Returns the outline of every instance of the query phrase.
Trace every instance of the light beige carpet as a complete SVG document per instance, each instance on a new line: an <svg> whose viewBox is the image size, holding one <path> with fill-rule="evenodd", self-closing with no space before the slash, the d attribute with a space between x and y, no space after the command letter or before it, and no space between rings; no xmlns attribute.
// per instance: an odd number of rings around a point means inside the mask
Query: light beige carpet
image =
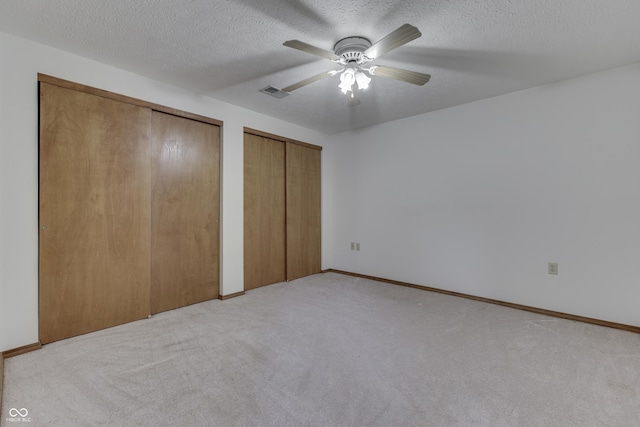
<svg viewBox="0 0 640 427"><path fill-rule="evenodd" d="M3 426L25 425L10 420L11 409L26 409L32 426L96 426L101 425L180 426L636 426L640 425L640 335L538 315L494 305L331 273L327 273L250 291L246 295L226 301L215 300L156 315L152 318L43 346L42 350L5 360L4 399L0 421Z"/></svg>

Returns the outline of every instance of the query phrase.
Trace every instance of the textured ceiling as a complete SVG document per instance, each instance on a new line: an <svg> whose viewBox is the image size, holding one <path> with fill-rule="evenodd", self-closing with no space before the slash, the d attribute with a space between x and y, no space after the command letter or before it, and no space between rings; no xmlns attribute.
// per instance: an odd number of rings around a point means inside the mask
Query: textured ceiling
<svg viewBox="0 0 640 427"><path fill-rule="evenodd" d="M216 0L0 0L0 30L178 86L262 113L327 133L333 133L420 114L509 92L633 63L640 62L640 0L358 0ZM281 45L285 40L298 39L330 51L339 39L353 35L362 36L376 42L405 22L418 27L423 36L377 59L374 64L399 67L432 74L432 81L421 87L375 76L370 89L362 93L360 105L349 108L338 88L338 77L329 78L297 90L290 96L279 100L257 91L268 85L283 87L323 71L336 68L328 61Z"/></svg>

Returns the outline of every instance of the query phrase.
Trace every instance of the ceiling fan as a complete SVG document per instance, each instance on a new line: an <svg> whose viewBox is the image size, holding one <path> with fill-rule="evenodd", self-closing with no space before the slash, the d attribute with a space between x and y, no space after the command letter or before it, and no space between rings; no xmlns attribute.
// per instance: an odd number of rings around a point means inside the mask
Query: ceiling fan
<svg viewBox="0 0 640 427"><path fill-rule="evenodd" d="M422 36L421 32L415 27L409 24L404 24L374 44L364 37L354 36L343 38L334 45L334 53L298 40L290 40L283 43L285 46L328 59L342 67L341 69L326 71L310 77L281 89L270 86L261 91L282 99L295 90L325 78L340 74L340 88L344 94L348 94L348 105L352 106L360 104L359 91L368 88L372 76L386 77L421 86L427 83L431 76L427 74L391 67L375 65L369 65L369 63L379 58L384 54Z"/></svg>

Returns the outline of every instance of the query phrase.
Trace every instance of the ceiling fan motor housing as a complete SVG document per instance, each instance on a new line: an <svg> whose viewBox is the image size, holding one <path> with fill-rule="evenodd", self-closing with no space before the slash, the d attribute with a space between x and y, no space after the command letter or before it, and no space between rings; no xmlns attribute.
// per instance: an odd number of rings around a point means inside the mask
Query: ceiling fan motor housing
<svg viewBox="0 0 640 427"><path fill-rule="evenodd" d="M370 59L365 56L363 52L373 45L369 40L363 37L351 36L352 37L347 37L340 40L334 45L334 50L335 54L341 57L341 62L344 64L353 63L362 64L368 62Z"/></svg>

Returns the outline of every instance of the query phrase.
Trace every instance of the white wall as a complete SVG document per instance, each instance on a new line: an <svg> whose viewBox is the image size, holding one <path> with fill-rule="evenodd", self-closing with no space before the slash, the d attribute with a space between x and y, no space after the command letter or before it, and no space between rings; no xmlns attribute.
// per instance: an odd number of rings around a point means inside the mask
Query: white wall
<svg viewBox="0 0 640 427"><path fill-rule="evenodd" d="M523 91L339 135L334 137L333 190L331 265L335 268L606 320L640 326L640 63L630 66ZM559 276L547 275L548 261L559 262ZM350 242L361 242L361 252L350 251Z"/></svg>
<svg viewBox="0 0 640 427"><path fill-rule="evenodd" d="M38 275L38 231L37 226L38 190L38 108L37 73L42 73L217 119L223 120L222 147L222 231L221 294L240 292L243 288L243 155L242 129L245 126L327 147L325 135L227 104L130 73L0 32L0 352L38 342Z"/></svg>

